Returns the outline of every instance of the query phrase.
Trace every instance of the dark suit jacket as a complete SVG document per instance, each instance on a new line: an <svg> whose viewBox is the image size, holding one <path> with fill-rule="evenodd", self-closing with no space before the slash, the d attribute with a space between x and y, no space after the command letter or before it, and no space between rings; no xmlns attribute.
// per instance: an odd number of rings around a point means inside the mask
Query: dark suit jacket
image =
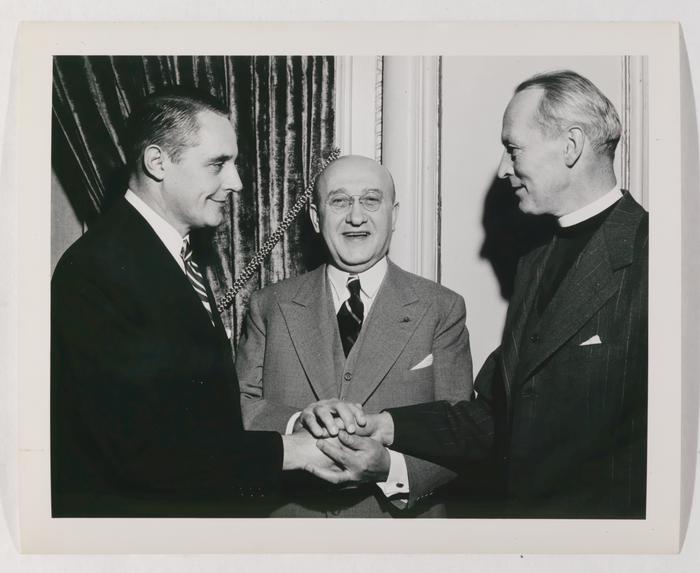
<svg viewBox="0 0 700 573"><path fill-rule="evenodd" d="M553 242L530 253L519 263L514 294L510 303L501 346L488 358L476 380L477 400L453 405L439 403L389 410L394 418L396 438L393 448L458 469L466 476L474 476L478 469L472 464L493 456L507 503L492 511L496 514L551 517L641 517L645 516L647 393L648 214L626 193L591 239L563 281L538 323L528 319Z"/></svg>
<svg viewBox="0 0 700 573"><path fill-rule="evenodd" d="M310 403L321 399L338 398L363 405L364 411L375 412L392 405L403 405L441 399L453 402L469 398L473 386L468 334L465 324L465 306L462 297L444 287L403 270L389 261L387 273L362 327L361 333L347 360L342 350L334 307L324 265L304 275L278 283L254 293L237 353L236 367L241 384L243 414L246 428L284 431L290 417ZM350 490L323 492L328 488L307 478L296 482L286 501L293 502L274 513L279 516L303 516L376 517L396 515L444 516L444 509L433 497L411 510L396 512L374 485L369 485ZM454 473L432 463L406 455L410 492L409 507L455 477Z"/></svg>
<svg viewBox="0 0 700 573"><path fill-rule="evenodd" d="M52 499L54 517L66 516L247 515L265 502L260 498L275 485L281 469L282 449L280 436L271 432L243 432L238 389L229 344L218 315L214 327L189 281L150 226L132 206L122 199L63 255L52 278L51 339L52 380L51 385Z"/></svg>

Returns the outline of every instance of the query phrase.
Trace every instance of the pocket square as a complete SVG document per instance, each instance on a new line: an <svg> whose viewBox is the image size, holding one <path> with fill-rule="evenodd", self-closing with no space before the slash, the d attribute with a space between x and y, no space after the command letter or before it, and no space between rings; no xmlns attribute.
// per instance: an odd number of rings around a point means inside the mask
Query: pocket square
<svg viewBox="0 0 700 573"><path fill-rule="evenodd" d="M596 334L590 338L580 344L579 346L584 346L602 344L600 337Z"/></svg>
<svg viewBox="0 0 700 573"><path fill-rule="evenodd" d="M410 370L412 371L417 370L428 367L428 366L432 365L433 361L433 357L432 353L426 356L426 357L413 367Z"/></svg>

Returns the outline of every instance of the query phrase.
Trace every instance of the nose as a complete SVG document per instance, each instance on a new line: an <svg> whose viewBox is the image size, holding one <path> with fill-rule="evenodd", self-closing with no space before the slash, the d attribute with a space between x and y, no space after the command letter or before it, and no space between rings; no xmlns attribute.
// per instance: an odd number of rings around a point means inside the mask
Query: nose
<svg viewBox="0 0 700 573"><path fill-rule="evenodd" d="M346 215L346 222L355 226L359 226L367 220L365 211L360 202L358 197L353 197L353 202L348 211Z"/></svg>
<svg viewBox="0 0 700 573"><path fill-rule="evenodd" d="M512 161L508 152L504 151L501 158L499 165L497 174L498 178L503 179L510 176L514 175Z"/></svg>
<svg viewBox="0 0 700 573"><path fill-rule="evenodd" d="M234 192L241 191L243 187L239 174L234 163L232 161L226 171L224 179L223 187L226 192Z"/></svg>

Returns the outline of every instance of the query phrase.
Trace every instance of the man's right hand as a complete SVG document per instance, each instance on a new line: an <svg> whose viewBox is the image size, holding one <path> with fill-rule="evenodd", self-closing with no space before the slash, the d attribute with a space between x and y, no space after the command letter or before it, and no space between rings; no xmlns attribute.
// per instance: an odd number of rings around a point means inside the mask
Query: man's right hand
<svg viewBox="0 0 700 573"><path fill-rule="evenodd" d="M342 468L338 467L333 460L323 453L317 446L317 439L305 431L282 436L283 448L283 464L282 468L284 471L305 469L308 466L316 467L327 473L338 472L342 471Z"/></svg>
<svg viewBox="0 0 700 573"><path fill-rule="evenodd" d="M317 438L325 438L331 436L337 436L340 429L343 429L351 435L367 423L361 404L344 402L334 398L312 403L303 410L294 425L294 431L304 428Z"/></svg>

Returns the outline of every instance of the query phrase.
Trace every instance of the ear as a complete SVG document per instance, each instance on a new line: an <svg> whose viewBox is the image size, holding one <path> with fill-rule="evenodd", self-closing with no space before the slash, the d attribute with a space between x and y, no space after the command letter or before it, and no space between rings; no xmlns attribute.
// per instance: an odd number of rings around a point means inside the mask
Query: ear
<svg viewBox="0 0 700 573"><path fill-rule="evenodd" d="M570 168L574 166L579 159L583 151L586 140L585 134L581 128L577 126L571 126L566 133L566 143L564 155L566 166Z"/></svg>
<svg viewBox="0 0 700 573"><path fill-rule="evenodd" d="M399 207L399 203L397 202L393 204L392 213L392 233L395 229L396 223L398 217Z"/></svg>
<svg viewBox="0 0 700 573"><path fill-rule="evenodd" d="M150 145L145 148L143 155L143 168L146 175L158 181L163 181L165 174L165 163L167 159L167 155L158 145Z"/></svg>
<svg viewBox="0 0 700 573"><path fill-rule="evenodd" d="M309 206L309 216L313 227L316 233L320 233L320 229L318 209L315 203L311 203Z"/></svg>

